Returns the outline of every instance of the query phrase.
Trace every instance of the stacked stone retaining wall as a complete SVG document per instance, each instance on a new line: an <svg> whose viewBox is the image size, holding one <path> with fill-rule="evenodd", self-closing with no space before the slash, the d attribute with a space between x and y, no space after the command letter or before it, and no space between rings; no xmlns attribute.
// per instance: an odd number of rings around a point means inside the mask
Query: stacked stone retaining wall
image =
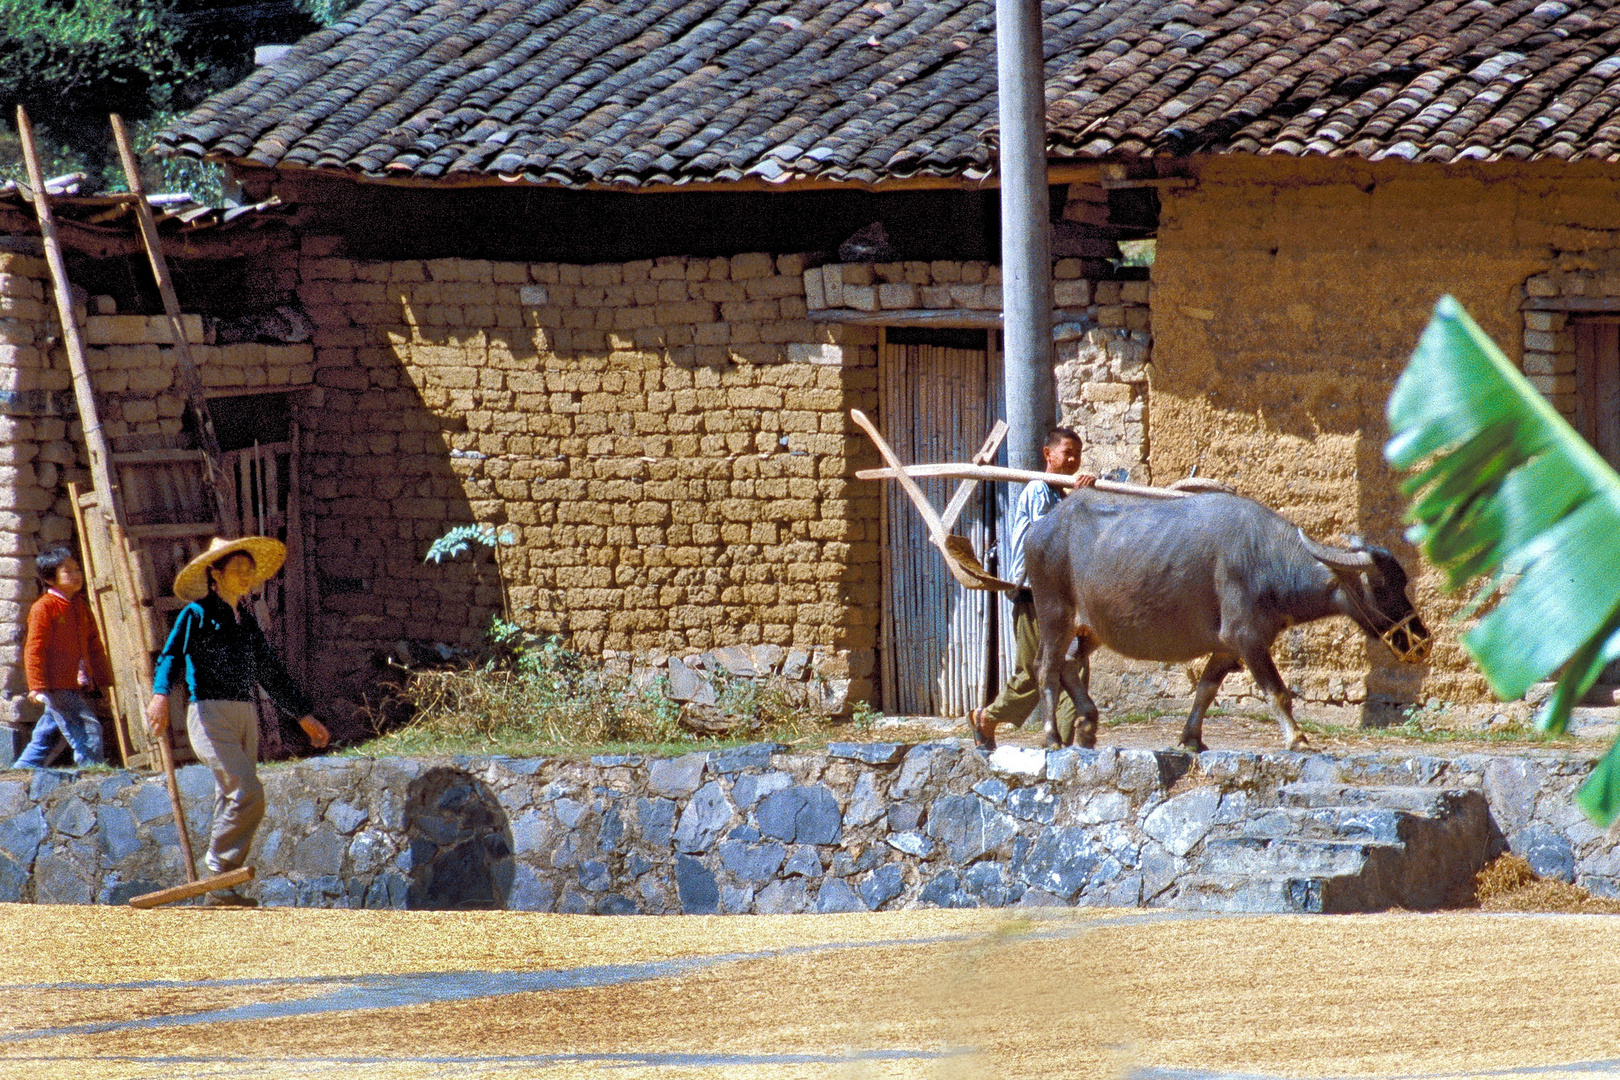
<svg viewBox="0 0 1620 1080"><path fill-rule="evenodd" d="M585 760L327 758L265 769L270 808L251 856L260 878L249 890L267 904L359 908L495 908L582 913L862 911L920 906L1151 905L1173 902L1210 830L1275 806L1281 785L1303 782L1477 789L1489 800L1491 852L1522 852L1542 875L1573 881L1601 895L1620 895L1620 850L1576 810L1571 795L1593 766L1592 756L1572 754L1439 757L1222 752L1199 755L1120 749L1042 751L1007 747L992 757L954 744L834 744L825 752L786 754L770 743L667 759L609 755ZM163 780L127 772L0 773L0 901L112 903L185 880ZM213 785L202 766L178 774L192 834L203 847Z"/></svg>

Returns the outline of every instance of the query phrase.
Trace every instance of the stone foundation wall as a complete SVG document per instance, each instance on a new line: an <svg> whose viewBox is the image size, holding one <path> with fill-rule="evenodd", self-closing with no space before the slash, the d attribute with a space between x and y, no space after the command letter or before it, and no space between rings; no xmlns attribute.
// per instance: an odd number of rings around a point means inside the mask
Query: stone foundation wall
<svg viewBox="0 0 1620 1080"><path fill-rule="evenodd" d="M499 759L320 759L264 769L270 807L251 856L259 879L246 890L269 904L330 907L496 908L583 913L862 911L924 906L1153 905L1172 898L1209 830L1276 805L1278 785L1300 781L1477 789L1486 797L1494 830L1490 853L1518 851L1544 876L1571 880L1601 895L1620 895L1620 853L1577 810L1570 796L1592 767L1594 755L1415 757L1390 753L1346 756L1212 752L1201 755L1118 749L1041 751L1007 748L990 757L949 743L915 745L835 744L823 753L782 753L769 744L663 759L611 755L583 761ZM163 780L129 773L0 773L0 902L114 903L185 880ZM200 765L178 773L190 832L203 847L213 782Z"/></svg>

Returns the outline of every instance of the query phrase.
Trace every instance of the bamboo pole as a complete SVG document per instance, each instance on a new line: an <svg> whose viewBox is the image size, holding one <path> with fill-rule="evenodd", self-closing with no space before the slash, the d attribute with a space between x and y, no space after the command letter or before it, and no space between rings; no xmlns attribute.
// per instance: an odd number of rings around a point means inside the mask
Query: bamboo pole
<svg viewBox="0 0 1620 1080"><path fill-rule="evenodd" d="M141 236L171 328L171 336L181 384L197 426L199 444L204 457L204 484L215 505L216 524L222 535L234 535L236 520L229 487L230 482L221 468L219 443L206 401L204 388L189 350L180 307L162 250L153 215L145 194L134 152L120 116L113 113L110 118L121 161L134 202Z"/></svg>
<svg viewBox="0 0 1620 1080"><path fill-rule="evenodd" d="M18 131L52 280L55 299L72 377L76 405L90 460L91 473L95 486L102 495L102 511L116 515L119 494L112 475L110 454L96 407L80 329L74 314L70 286L53 216L51 212L29 118L24 106L17 107Z"/></svg>

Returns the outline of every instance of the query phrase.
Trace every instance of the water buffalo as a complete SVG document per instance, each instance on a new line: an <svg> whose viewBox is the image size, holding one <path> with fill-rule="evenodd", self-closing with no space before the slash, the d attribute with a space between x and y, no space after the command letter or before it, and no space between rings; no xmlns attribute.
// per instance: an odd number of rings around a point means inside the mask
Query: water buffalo
<svg viewBox="0 0 1620 1080"><path fill-rule="evenodd" d="M1089 695L1089 654L1101 645L1134 659L1181 663L1208 655L1181 738L1184 748L1203 751L1202 719L1225 677L1244 664L1268 699L1289 750L1309 745L1292 717L1291 697L1269 653L1275 638L1285 627L1345 614L1407 663L1422 663L1428 656L1430 636L1406 594L1407 574L1389 551L1354 541L1348 550L1316 543L1280 515L1247 498L1221 492L1157 500L1080 489L1032 527L1026 538L1026 575L1033 595L1040 640L1035 671L1042 688L1048 744L1059 741L1053 719L1060 685L1071 694L1077 711L1076 738L1081 746L1094 746L1099 711ZM1079 665L1063 662L1077 637Z"/></svg>

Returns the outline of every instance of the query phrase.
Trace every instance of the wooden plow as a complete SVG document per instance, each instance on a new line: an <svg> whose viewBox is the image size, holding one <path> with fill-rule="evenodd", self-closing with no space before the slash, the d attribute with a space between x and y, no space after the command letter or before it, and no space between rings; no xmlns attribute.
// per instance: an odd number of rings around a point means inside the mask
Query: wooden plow
<svg viewBox="0 0 1620 1080"><path fill-rule="evenodd" d="M885 462L885 468L857 470L857 479L898 481L924 520L931 542L940 552L953 577L967 589L1011 592L1020 587L997 577L984 567L970 540L950 531L976 484L982 481L1022 483L1041 481L1060 487L1078 487L1075 476L989 465L1006 433L1006 422L998 420L986 442L970 463L903 465L875 425L860 409L850 411L852 419L869 437ZM1152 498L1179 498L1207 491L1230 491L1227 486L1215 481L1190 478L1169 489L1096 479L1095 490ZM915 480L919 477L958 479L962 480L943 515L936 511Z"/></svg>

